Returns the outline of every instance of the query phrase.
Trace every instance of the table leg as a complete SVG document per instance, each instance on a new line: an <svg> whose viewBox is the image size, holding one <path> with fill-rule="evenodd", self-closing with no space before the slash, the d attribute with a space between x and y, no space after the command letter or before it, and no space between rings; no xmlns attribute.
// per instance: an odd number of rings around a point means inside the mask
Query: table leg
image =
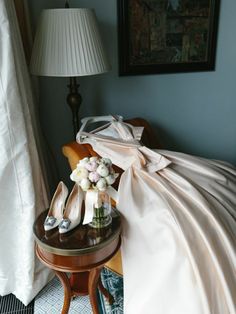
<svg viewBox="0 0 236 314"><path fill-rule="evenodd" d="M62 285L64 289L64 301L62 310L61 314L66 314L70 311L69 310L71 300L71 296L72 296L70 284L69 279L66 274L67 273L56 271L55 272L56 274L58 278L59 278Z"/></svg>
<svg viewBox="0 0 236 314"><path fill-rule="evenodd" d="M90 301L93 312L93 314L99 314L99 312L97 298L96 290L98 286L98 282L100 274L102 267L98 267L91 270L90 269L89 277L88 288Z"/></svg>
<svg viewBox="0 0 236 314"><path fill-rule="evenodd" d="M114 298L107 289L105 289L102 283L100 275L98 281L98 286L100 290L105 297L111 306L114 302Z"/></svg>

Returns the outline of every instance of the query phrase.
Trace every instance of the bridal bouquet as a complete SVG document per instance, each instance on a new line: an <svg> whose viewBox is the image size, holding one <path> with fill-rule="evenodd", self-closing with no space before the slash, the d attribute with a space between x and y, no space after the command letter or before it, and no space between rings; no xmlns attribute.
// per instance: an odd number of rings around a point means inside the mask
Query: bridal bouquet
<svg viewBox="0 0 236 314"><path fill-rule="evenodd" d="M110 159L106 158L91 157L87 157L79 161L76 168L70 175L71 180L76 182L86 193L85 200L85 213L84 224L89 223L92 227L96 228L100 228L108 226L112 220L110 213L111 213L111 207L110 194L115 191L111 186L115 181L118 176L112 167L112 163Z"/></svg>
<svg viewBox="0 0 236 314"><path fill-rule="evenodd" d="M70 176L71 180L78 183L82 190L87 191L90 189L93 189L99 191L106 191L107 187L114 183L119 174L115 173L114 169L112 167L112 163L110 159L106 158L91 157L87 157L79 161L76 168L73 171Z"/></svg>

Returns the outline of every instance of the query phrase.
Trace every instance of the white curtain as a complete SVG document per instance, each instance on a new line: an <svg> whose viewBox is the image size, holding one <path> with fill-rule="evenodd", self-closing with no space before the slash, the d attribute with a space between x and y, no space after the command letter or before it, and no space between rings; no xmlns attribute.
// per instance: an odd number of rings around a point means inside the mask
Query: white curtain
<svg viewBox="0 0 236 314"><path fill-rule="evenodd" d="M13 0L0 0L0 201L0 295L3 296L12 293L20 300L27 305L52 276L51 272L40 263L35 256L34 249L34 239L32 229L33 223L37 215L48 206L48 199L45 187L45 181L42 171L42 166L35 136L35 119L32 115L34 107L31 84L23 49Z"/></svg>

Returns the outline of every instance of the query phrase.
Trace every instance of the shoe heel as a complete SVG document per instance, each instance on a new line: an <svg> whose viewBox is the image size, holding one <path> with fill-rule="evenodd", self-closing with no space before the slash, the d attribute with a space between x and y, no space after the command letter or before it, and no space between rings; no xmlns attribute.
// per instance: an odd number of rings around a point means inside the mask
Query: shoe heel
<svg viewBox="0 0 236 314"><path fill-rule="evenodd" d="M65 233L73 229L78 226L81 220L81 215L82 203L84 199L84 193L80 187L76 184L75 184L68 198L63 216L63 218L58 227L59 227L59 233Z"/></svg>
<svg viewBox="0 0 236 314"><path fill-rule="evenodd" d="M68 195L68 190L65 184L61 181L60 181L58 185L51 201L48 213L46 218L44 222L44 231L48 231L58 226L63 216L63 212L65 204L66 199Z"/></svg>

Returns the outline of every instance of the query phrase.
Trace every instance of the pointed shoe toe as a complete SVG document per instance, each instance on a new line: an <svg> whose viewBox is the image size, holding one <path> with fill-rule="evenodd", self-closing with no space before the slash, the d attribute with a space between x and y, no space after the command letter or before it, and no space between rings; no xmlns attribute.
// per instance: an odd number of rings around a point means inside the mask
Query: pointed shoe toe
<svg viewBox="0 0 236 314"><path fill-rule="evenodd" d="M53 196L49 209L47 216L44 222L44 231L48 231L58 226L63 216L63 212L65 204L66 199L68 194L68 190L65 184L61 181L60 181Z"/></svg>
<svg viewBox="0 0 236 314"><path fill-rule="evenodd" d="M59 224L56 218L52 216L47 216L44 222L44 230L47 231L48 231L54 228Z"/></svg>
<svg viewBox="0 0 236 314"><path fill-rule="evenodd" d="M63 217L58 227L59 229L59 233L63 234L68 232L72 230L80 224L81 218L81 213L82 203L84 198L84 194L81 188L76 184L75 184L69 196L67 201L66 206Z"/></svg>

